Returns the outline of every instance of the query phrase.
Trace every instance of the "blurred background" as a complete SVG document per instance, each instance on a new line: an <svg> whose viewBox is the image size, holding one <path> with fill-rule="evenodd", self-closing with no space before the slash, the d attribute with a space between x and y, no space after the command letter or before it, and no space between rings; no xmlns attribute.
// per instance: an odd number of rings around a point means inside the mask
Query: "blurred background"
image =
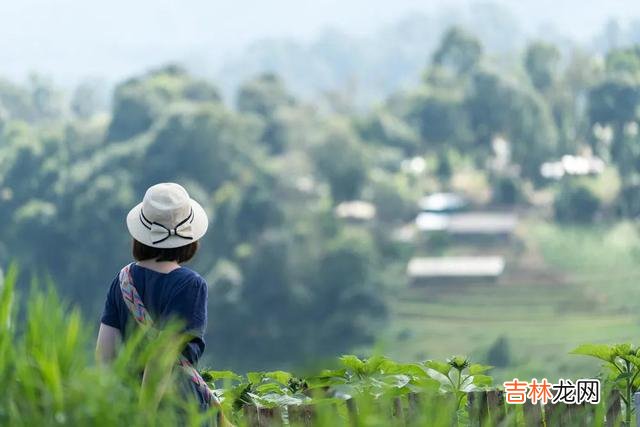
<svg viewBox="0 0 640 427"><path fill-rule="evenodd" d="M474 361L495 365L497 379L592 376L594 364L566 353L581 343L637 341L640 334L640 134L640 2L465 1L238 1L221 5L203 0L112 2L24 0L0 4L0 267L16 261L21 269L21 290L27 291L31 277L48 277L65 299L82 308L87 328L97 329L107 289L121 266L130 261L130 241L123 218L152 183L179 181L209 211L211 227L192 266L210 285L206 360L201 364L220 370L311 369L343 353L384 354L406 362L468 353Z"/></svg>

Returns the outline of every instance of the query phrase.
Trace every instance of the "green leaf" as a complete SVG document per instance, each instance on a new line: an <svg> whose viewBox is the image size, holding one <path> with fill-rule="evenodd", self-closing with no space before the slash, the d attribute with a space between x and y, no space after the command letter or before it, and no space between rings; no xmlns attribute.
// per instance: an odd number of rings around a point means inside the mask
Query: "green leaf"
<svg viewBox="0 0 640 427"><path fill-rule="evenodd" d="M267 383L259 385L255 389L255 393L259 395L270 394L270 393L285 394L285 392L281 386L275 383Z"/></svg>
<svg viewBox="0 0 640 427"><path fill-rule="evenodd" d="M635 351L632 345L628 343L623 343L621 344L617 344L613 346L613 354L616 356L620 356L620 357L628 355L635 355Z"/></svg>
<svg viewBox="0 0 640 427"><path fill-rule="evenodd" d="M427 378L428 376L425 370L421 365L409 363L410 364L401 364L389 361L389 363L385 362L385 363L382 367L382 373L387 374L403 374L408 375L412 377L418 377Z"/></svg>
<svg viewBox="0 0 640 427"><path fill-rule="evenodd" d="M247 372L246 376L249 382L253 384L259 384L261 383L264 376L264 374L260 372Z"/></svg>
<svg viewBox="0 0 640 427"><path fill-rule="evenodd" d="M209 375L211 379L211 381L220 380L231 380L238 381L243 380L241 376L231 371L215 371L209 370L211 371L205 371L205 373Z"/></svg>
<svg viewBox="0 0 640 427"><path fill-rule="evenodd" d="M590 356L608 362L612 364L616 354L611 346L604 344L583 344L578 347L569 353L572 354Z"/></svg>
<svg viewBox="0 0 640 427"><path fill-rule="evenodd" d="M640 357L633 355L628 354L626 355L620 355L621 358L628 361L629 362L635 367L637 368L640 367Z"/></svg>
<svg viewBox="0 0 640 427"><path fill-rule="evenodd" d="M411 386L410 387L413 391L418 392L422 392L430 390L433 391L440 389L441 384L438 380L428 377L424 378L420 378L415 380L411 382Z"/></svg>
<svg viewBox="0 0 640 427"><path fill-rule="evenodd" d="M621 373L613 379L616 381L628 379L632 377L633 375L633 373L629 372L625 372Z"/></svg>
<svg viewBox="0 0 640 427"><path fill-rule="evenodd" d="M494 367L490 366L478 364L471 364L469 368L469 373L470 375L474 375L481 374L490 370Z"/></svg>
<svg viewBox="0 0 640 427"><path fill-rule="evenodd" d="M428 368L432 369L446 376L447 376L452 368L450 364L433 360L428 360L424 362L424 365Z"/></svg>
<svg viewBox="0 0 640 427"><path fill-rule="evenodd" d="M287 385L289 381L292 377L292 374L284 371L271 371L273 372L268 372L264 373L264 377L267 378L272 379L280 383L280 384Z"/></svg>
<svg viewBox="0 0 640 427"><path fill-rule="evenodd" d="M360 373L364 372L365 363L356 356L354 355L343 355L339 360L343 366L356 372Z"/></svg>
<svg viewBox="0 0 640 427"><path fill-rule="evenodd" d="M279 407L300 405L311 399L305 396L291 396L274 393L270 393L262 396L257 396L253 395L252 398L263 406L272 407Z"/></svg>
<svg viewBox="0 0 640 427"><path fill-rule="evenodd" d="M382 356L374 356L364 361L364 374L370 375L378 371L384 364L388 359Z"/></svg>
<svg viewBox="0 0 640 427"><path fill-rule="evenodd" d="M388 386L396 388L400 388L404 387L409 384L411 378L406 375L399 374L395 375L384 376L381 381Z"/></svg>
<svg viewBox="0 0 640 427"><path fill-rule="evenodd" d="M478 375L474 375L472 378L472 384L478 387L488 387L492 386L493 382L493 378L490 376L479 374Z"/></svg>

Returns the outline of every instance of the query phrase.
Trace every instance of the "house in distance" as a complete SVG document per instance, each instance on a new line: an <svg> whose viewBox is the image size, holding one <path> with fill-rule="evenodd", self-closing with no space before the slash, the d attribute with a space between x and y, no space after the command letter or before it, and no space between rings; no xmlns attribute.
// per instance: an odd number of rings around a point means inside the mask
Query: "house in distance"
<svg viewBox="0 0 640 427"><path fill-rule="evenodd" d="M502 242L509 241L514 233L518 223L518 219L516 213L506 212L478 212L464 212L449 214L436 214L428 212L423 212L418 215L416 219L416 225L419 230L427 234L440 233L446 233L453 241L466 243L479 242L477 243Z"/></svg>
<svg viewBox="0 0 640 427"><path fill-rule="evenodd" d="M416 257L411 259L407 267L407 274L412 286L440 286L465 285L483 283L496 283L505 270L505 261L503 257L499 256L471 257L459 256L461 257Z"/></svg>

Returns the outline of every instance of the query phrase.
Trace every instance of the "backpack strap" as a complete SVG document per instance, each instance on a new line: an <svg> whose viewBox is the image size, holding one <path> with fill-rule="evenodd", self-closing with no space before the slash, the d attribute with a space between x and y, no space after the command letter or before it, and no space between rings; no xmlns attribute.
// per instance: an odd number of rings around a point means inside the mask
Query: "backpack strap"
<svg viewBox="0 0 640 427"><path fill-rule="evenodd" d="M130 269L132 264L129 264L120 271L119 278L120 287L124 301L135 320L138 324L144 327L153 327L153 321L142 301L134 285Z"/></svg>
<svg viewBox="0 0 640 427"><path fill-rule="evenodd" d="M153 321L139 295L133 283L131 272L131 266L134 264L129 264L121 269L119 276L119 281L120 287L124 301L137 324L145 328L153 328ZM178 365L185 374L196 384L208 403L212 403L219 404L219 400L215 394L208 386L198 371L184 355L180 353L178 361Z"/></svg>

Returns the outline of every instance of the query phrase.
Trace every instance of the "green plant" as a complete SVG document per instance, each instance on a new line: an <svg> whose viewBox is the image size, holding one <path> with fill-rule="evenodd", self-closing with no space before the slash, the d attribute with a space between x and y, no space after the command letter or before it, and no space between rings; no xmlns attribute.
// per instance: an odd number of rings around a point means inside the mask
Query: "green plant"
<svg viewBox="0 0 640 427"><path fill-rule="evenodd" d="M446 363L432 360L424 362L424 364L430 377L439 381L442 392L452 392L456 397L459 409L466 404L466 393L474 390L485 389L491 386L493 381L491 377L484 374L493 367L479 364L472 364L467 356L453 356L447 360Z"/></svg>
<svg viewBox="0 0 640 427"><path fill-rule="evenodd" d="M571 222L588 223L592 221L596 213L600 208L600 201L594 193L585 185L566 182L563 183L559 192L556 196L554 202L554 209L555 217L558 221L567 223Z"/></svg>
<svg viewBox="0 0 640 427"><path fill-rule="evenodd" d="M632 401L632 396L640 387L640 348L635 347L630 344L617 344L613 345L599 344L583 344L572 351L571 354L583 355L596 358L605 362L602 367L605 369L605 380L622 393L622 398L625 404L625 425L629 426L634 408Z"/></svg>

